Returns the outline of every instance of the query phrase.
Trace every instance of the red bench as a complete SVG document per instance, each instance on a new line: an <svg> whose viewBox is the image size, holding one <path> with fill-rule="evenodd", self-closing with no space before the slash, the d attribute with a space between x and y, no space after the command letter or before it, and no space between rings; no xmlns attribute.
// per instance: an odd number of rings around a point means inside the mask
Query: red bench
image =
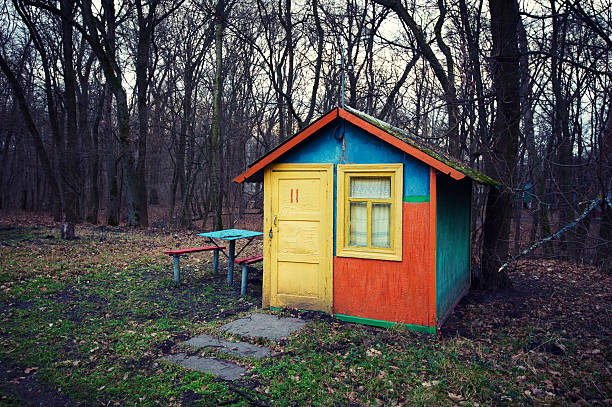
<svg viewBox="0 0 612 407"><path fill-rule="evenodd" d="M234 260L236 261L234 263L242 265L241 294L243 296L246 292L247 280L248 266L255 263L259 262L263 260L263 254L253 256Z"/></svg>
<svg viewBox="0 0 612 407"><path fill-rule="evenodd" d="M217 273L219 257L219 250L226 247L214 246L205 246L201 247L165 251L164 254L166 254L174 257L174 279L176 283L180 282L180 256L192 253L214 250L213 267L213 274Z"/></svg>

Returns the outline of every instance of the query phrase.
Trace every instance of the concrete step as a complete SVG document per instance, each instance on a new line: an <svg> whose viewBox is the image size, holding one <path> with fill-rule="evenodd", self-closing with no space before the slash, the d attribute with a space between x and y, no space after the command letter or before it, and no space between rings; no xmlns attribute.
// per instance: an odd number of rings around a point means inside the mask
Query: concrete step
<svg viewBox="0 0 612 407"><path fill-rule="evenodd" d="M307 323L299 318L279 317L274 315L254 313L242 318L236 320L224 325L219 329L222 331L237 334L241 336L254 338L259 337L275 340L289 336L293 332L303 328Z"/></svg>
<svg viewBox="0 0 612 407"><path fill-rule="evenodd" d="M258 359L264 358L270 356L272 353L271 348L258 346L243 342L232 342L214 337L206 334L202 334L182 343L195 348L209 348L224 353L237 355L243 357Z"/></svg>
<svg viewBox="0 0 612 407"><path fill-rule="evenodd" d="M224 380L233 381L239 379L246 374L247 369L235 363L215 358L206 358L198 356L188 356L185 352L163 357L162 359L193 370L210 373Z"/></svg>

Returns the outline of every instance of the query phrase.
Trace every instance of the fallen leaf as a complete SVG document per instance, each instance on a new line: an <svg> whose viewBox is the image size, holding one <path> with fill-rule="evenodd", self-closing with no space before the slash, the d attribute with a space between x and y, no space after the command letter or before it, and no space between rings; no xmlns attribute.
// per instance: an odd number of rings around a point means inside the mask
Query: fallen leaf
<svg viewBox="0 0 612 407"><path fill-rule="evenodd" d="M459 395L449 392L448 395L451 399L455 401L459 401L463 400L463 397L460 395Z"/></svg>
<svg viewBox="0 0 612 407"><path fill-rule="evenodd" d="M428 381L422 382L422 386L428 388L429 388L438 384L439 384L439 382L438 380L434 380L430 382Z"/></svg>

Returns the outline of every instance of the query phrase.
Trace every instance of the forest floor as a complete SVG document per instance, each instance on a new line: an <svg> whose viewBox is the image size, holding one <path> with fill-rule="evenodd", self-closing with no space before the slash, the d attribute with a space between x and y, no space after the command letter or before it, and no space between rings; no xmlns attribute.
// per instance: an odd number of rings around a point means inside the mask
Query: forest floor
<svg viewBox="0 0 612 407"><path fill-rule="evenodd" d="M225 382L205 373L191 371L160 361L163 356L185 350L179 343L202 332L238 339L218 331L218 327L249 312L272 312L259 310L261 287L249 286L249 296L239 297L237 289L225 285L225 274L211 275L212 255L199 253L182 259L183 280L179 286L172 281L172 260L161 252L177 246L187 248L203 243L192 231L175 232L77 225L77 241L61 241L58 227L46 218L0 217L0 405L67 405L71 406L118 405L263 405L278 406L301 405L399 405L483 406L488 405L612 405L612 278L586 266L551 260L523 260L511 272L514 288L500 293L472 292L460 303L438 337L410 331L400 326L386 329L340 322L322 313L274 312L308 319L307 327L285 339L274 341L258 339L256 343L272 347L278 353L272 358L254 360L202 351L249 367L249 373L238 382ZM261 249L261 242L247 250L249 255Z"/></svg>

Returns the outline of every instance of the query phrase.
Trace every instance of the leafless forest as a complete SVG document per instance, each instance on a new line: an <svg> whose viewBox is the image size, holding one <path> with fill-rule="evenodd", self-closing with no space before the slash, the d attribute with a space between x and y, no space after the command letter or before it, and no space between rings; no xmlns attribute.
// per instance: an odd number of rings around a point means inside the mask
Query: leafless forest
<svg viewBox="0 0 612 407"><path fill-rule="evenodd" d="M261 185L242 186L231 182L249 163L340 103L341 69L338 61L345 48L346 104L410 131L414 136L436 145L500 181L502 188L474 189L474 242L482 254L480 265L485 286L504 286L505 275L496 271L506 258L573 221L598 198L598 206L576 227L540 248L540 255L562 257L609 268L612 256L612 209L609 202L612 188L612 6L608 0L408 0L277 0L3 0L0 15L0 210L46 212L69 225L84 222L141 227L203 228L228 227L248 213L260 210Z"/></svg>

